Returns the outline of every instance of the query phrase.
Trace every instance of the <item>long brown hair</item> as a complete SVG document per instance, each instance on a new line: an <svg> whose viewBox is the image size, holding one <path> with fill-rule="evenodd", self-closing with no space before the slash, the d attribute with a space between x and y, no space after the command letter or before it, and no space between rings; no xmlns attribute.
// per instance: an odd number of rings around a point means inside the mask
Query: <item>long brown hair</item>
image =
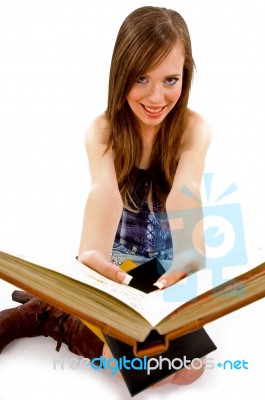
<svg viewBox="0 0 265 400"><path fill-rule="evenodd" d="M115 167L119 186L125 207L132 208L130 200L135 180L136 166L140 165L142 153L142 143L137 121L127 102L128 93L139 77L159 65L170 52L179 40L182 44L185 58L183 72L182 93L177 103L163 121L159 130L154 140L149 169L149 190L151 187L151 197L156 196L163 205L172 185L178 162L176 156L181 137L185 128L187 117L187 108L194 67L189 31L185 22L181 15L173 10L157 7L147 6L136 9L125 19L119 30L113 52L111 63L109 79L108 105L106 112L110 128L109 147L114 148L115 160Z"/></svg>

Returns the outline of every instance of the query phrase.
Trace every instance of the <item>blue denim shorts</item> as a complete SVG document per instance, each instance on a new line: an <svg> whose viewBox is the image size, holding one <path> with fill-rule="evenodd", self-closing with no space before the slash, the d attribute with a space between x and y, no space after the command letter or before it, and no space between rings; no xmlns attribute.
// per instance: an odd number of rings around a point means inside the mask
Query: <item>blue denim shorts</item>
<svg viewBox="0 0 265 400"><path fill-rule="evenodd" d="M119 243L114 243L112 251L112 256L111 260L114 264L119 265L126 260L129 259L135 263L135 264L140 265L144 263L149 261L155 257L159 259L165 270L169 269L171 265L173 257L173 253L172 248L165 250L157 252L151 253L146 252L144 255L135 253L135 252L129 249L125 246Z"/></svg>

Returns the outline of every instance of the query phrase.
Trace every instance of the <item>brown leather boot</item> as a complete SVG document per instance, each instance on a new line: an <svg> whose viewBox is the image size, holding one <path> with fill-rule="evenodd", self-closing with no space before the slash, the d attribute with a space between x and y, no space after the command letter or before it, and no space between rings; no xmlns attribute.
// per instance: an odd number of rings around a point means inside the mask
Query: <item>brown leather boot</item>
<svg viewBox="0 0 265 400"><path fill-rule="evenodd" d="M69 350L78 355L81 355L86 358L92 359L101 355L104 343L84 324L77 318L45 303L23 291L14 291L12 299L25 304L20 306L2 311L0 313L0 353L11 342L15 339L26 337L31 337L42 336L51 337L57 341L57 345L56 350L59 351L62 343L68 345Z"/></svg>

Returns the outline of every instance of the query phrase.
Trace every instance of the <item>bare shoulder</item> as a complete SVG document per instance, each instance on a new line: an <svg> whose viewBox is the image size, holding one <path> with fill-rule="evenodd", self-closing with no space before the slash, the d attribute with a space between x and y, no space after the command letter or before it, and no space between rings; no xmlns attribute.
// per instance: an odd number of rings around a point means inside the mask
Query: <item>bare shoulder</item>
<svg viewBox="0 0 265 400"><path fill-rule="evenodd" d="M208 122L199 114L189 109L188 114L188 119L186 128L182 138L181 144L182 150L194 148L194 147L199 148L203 148L207 149L210 143L212 134L211 132L211 128Z"/></svg>
<svg viewBox="0 0 265 400"><path fill-rule="evenodd" d="M108 185L115 185L116 179L115 171L114 166L114 161L112 148L108 148L109 138L110 131L107 119L104 114L102 114L94 119L91 123L87 130L85 134L85 143L89 166L91 182L95 183L104 182L105 187Z"/></svg>
<svg viewBox="0 0 265 400"><path fill-rule="evenodd" d="M106 117L105 114L101 114L92 121L89 126L85 133L85 141L86 147L90 147L92 145L103 145L107 146L109 139L110 130L109 129L109 125Z"/></svg>

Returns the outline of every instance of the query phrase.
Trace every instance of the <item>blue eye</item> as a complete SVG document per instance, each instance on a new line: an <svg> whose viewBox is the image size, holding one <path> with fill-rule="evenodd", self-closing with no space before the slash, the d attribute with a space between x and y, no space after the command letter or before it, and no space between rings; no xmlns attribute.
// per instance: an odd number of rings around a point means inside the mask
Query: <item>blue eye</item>
<svg viewBox="0 0 265 400"><path fill-rule="evenodd" d="M143 76L142 76L137 79L137 83L147 83L147 78Z"/></svg>
<svg viewBox="0 0 265 400"><path fill-rule="evenodd" d="M176 82L177 84L178 78L170 77L168 78L167 78L165 82L166 82L166 84L171 86L175 84Z"/></svg>

